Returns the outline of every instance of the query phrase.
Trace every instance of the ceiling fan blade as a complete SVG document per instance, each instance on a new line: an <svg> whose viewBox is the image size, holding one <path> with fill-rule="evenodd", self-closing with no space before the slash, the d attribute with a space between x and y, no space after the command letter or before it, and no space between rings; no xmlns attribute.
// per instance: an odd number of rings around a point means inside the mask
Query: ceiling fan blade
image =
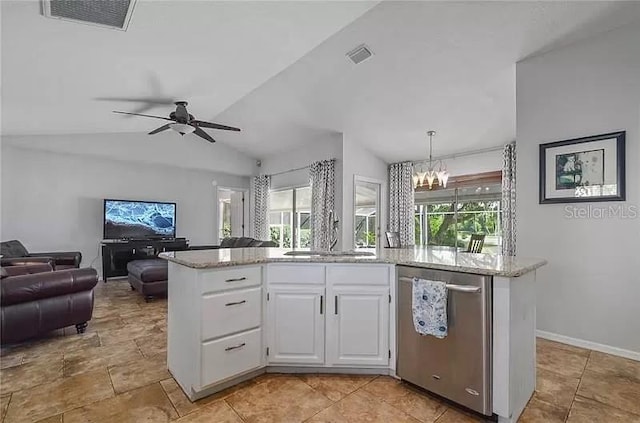
<svg viewBox="0 0 640 423"><path fill-rule="evenodd" d="M115 113L129 115L139 116L153 118L166 120L173 121L173 119L168 119L170 118L156 116L143 114L138 113L134 113L118 111L113 111L113 113Z"/></svg>
<svg viewBox="0 0 640 423"><path fill-rule="evenodd" d="M223 130L236 131L241 131L241 129L233 127L202 121L198 120L194 120L191 122L201 127L215 129Z"/></svg>
<svg viewBox="0 0 640 423"><path fill-rule="evenodd" d="M212 143L213 143L217 142L203 130L199 127L193 124L191 124L195 129L194 134L201 137L208 141Z"/></svg>
<svg viewBox="0 0 640 423"><path fill-rule="evenodd" d="M170 125L172 124L166 124L150 132L149 131L149 135L153 135L166 130L170 129Z"/></svg>

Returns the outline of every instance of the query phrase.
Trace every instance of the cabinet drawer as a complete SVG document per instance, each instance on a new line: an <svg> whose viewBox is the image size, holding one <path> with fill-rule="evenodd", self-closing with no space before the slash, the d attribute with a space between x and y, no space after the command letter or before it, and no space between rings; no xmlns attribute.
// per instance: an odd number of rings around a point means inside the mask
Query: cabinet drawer
<svg viewBox="0 0 640 423"><path fill-rule="evenodd" d="M202 294L213 292L247 287L261 285L261 266L255 266L253 267L242 267L225 270L215 270L201 274L201 290Z"/></svg>
<svg viewBox="0 0 640 423"><path fill-rule="evenodd" d="M325 265L298 265L278 264L268 265L267 272L267 277L268 283L273 284L325 284Z"/></svg>
<svg viewBox="0 0 640 423"><path fill-rule="evenodd" d="M327 271L327 281L334 285L389 285L390 279L390 266L386 265L366 264L358 264L356 265L340 265L328 266Z"/></svg>
<svg viewBox="0 0 640 423"><path fill-rule="evenodd" d="M261 341L262 338L260 329L256 329L217 340L208 342L202 344L202 359L201 386L204 387L241 374L260 367L262 354Z"/></svg>
<svg viewBox="0 0 640 423"><path fill-rule="evenodd" d="M261 319L262 287L253 288L223 292L214 294L205 295L202 300L202 341L249 329L259 327L261 323Z"/></svg>

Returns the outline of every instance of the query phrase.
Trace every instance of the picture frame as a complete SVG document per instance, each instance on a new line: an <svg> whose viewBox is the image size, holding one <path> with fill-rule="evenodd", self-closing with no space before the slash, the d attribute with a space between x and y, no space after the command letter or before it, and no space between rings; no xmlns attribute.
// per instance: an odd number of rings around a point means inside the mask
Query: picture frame
<svg viewBox="0 0 640 423"><path fill-rule="evenodd" d="M548 143L539 145L539 204L614 201L624 201L626 197L625 190L625 144L626 130L609 133Z"/></svg>

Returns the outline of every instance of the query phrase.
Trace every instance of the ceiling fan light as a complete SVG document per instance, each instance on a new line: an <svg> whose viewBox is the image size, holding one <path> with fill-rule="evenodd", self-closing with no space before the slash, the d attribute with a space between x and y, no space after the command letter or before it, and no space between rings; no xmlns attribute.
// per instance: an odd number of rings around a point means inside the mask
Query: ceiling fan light
<svg viewBox="0 0 640 423"><path fill-rule="evenodd" d="M195 131L194 127L190 125L182 123L173 123L169 125L171 129L183 135L191 133Z"/></svg>

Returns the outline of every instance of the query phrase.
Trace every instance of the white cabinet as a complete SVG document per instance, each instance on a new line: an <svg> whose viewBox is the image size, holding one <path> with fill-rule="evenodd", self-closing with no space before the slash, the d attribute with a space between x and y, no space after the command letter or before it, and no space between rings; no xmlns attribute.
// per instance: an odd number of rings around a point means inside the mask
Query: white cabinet
<svg viewBox="0 0 640 423"><path fill-rule="evenodd" d="M272 264L267 267L268 298L267 307L267 346L269 350L268 364L290 364L324 366L388 367L389 363L389 328L391 266L375 264L328 264L284 265Z"/></svg>
<svg viewBox="0 0 640 423"><path fill-rule="evenodd" d="M275 364L279 363L308 364L324 364L325 351L324 286L308 285L270 285L268 289L267 312L268 350L268 362Z"/></svg>
<svg viewBox="0 0 640 423"><path fill-rule="evenodd" d="M326 340L328 365L388 366L389 360L389 286L368 286L364 285L354 286L341 286L328 286L328 297L331 303L327 317L327 335Z"/></svg>

